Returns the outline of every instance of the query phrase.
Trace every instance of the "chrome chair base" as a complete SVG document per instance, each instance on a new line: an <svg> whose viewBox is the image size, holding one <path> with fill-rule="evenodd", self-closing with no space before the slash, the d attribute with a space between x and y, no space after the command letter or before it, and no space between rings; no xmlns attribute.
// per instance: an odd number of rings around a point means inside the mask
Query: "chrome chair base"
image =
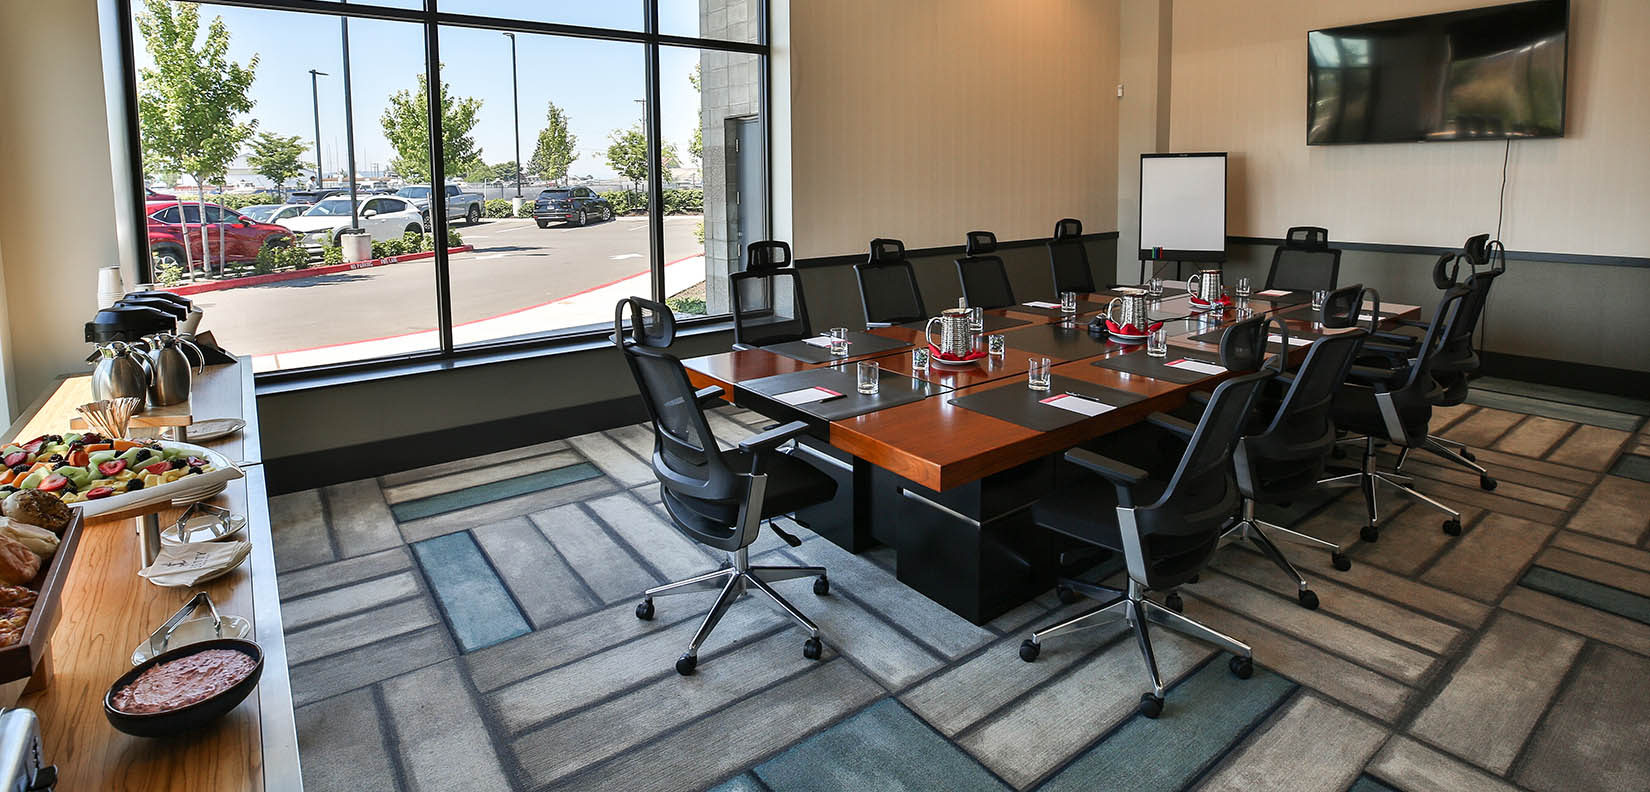
<svg viewBox="0 0 1650 792"><path fill-rule="evenodd" d="M1222 544L1246 539L1296 583L1298 603L1310 610L1315 610L1319 604L1318 596L1309 589L1309 584L1273 541L1274 537L1283 541L1330 551L1332 565L1339 571L1350 570L1350 560L1343 554L1339 545L1260 520L1254 516L1255 502L1245 498L1242 515L1222 536Z"/></svg>
<svg viewBox="0 0 1650 792"><path fill-rule="evenodd" d="M829 581L825 567L807 566L754 566L749 563L747 547L729 553L729 565L715 571L648 589L644 593L644 600L635 608L638 619L651 620L654 614L653 597L716 590L720 590L720 595L710 610L704 617L687 650L676 662L676 671L685 676L695 672L699 650L732 604L747 592L753 590L764 595L771 604L798 624L809 636L803 647L804 658L818 660L823 650L817 625L771 587L771 583L805 577L815 577L814 594L823 596L829 593Z"/></svg>
<svg viewBox="0 0 1650 792"><path fill-rule="evenodd" d="M1359 486L1363 493L1369 520L1360 532L1361 538L1367 542L1374 542L1379 540L1380 515L1377 497L1378 484L1383 484L1405 496L1425 504L1447 516L1441 528L1445 533L1454 536L1459 535L1462 529L1459 512L1415 489L1411 478L1394 472L1383 471L1378 468L1374 438L1366 437L1362 467L1359 471L1320 480L1319 485L1329 487L1344 487ZM1400 465L1406 456L1400 455Z"/></svg>
<svg viewBox="0 0 1650 792"><path fill-rule="evenodd" d="M1149 675L1152 690L1142 696L1138 711L1153 719L1161 713L1165 688L1156 662L1147 624L1154 624L1215 645L1234 655L1229 662L1230 670L1240 678L1248 678L1253 672L1252 653L1249 646L1184 616L1175 609L1145 598L1143 589L1131 578L1124 591L1074 580L1061 579L1062 586L1103 602L1101 605L1069 619L1033 632L1020 646L1020 658L1028 663L1037 659L1043 641L1054 636L1100 626L1122 620L1132 628Z"/></svg>

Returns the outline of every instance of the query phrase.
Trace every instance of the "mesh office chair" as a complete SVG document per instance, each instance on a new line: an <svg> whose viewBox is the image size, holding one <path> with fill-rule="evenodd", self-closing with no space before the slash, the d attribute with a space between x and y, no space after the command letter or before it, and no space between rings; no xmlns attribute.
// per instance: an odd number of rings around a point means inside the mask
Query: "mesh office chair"
<svg viewBox="0 0 1650 792"><path fill-rule="evenodd" d="M806 658L818 660L822 651L818 627L774 590L770 583L802 577L815 577L814 593L825 596L830 588L825 568L805 566L752 566L747 552L764 522L792 547L801 542L772 524L773 518L832 499L837 488L834 480L805 461L779 451L779 446L807 430L805 422L792 422L744 439L734 450L721 451L702 410L721 396L721 388L694 390L680 361L666 351L675 325L668 307L633 296L617 303L613 338L623 353L650 414L656 442L651 465L660 482L663 504L676 530L697 543L729 553L728 567L646 590L635 616L646 621L655 615L653 597L706 590L721 591L675 669L682 675L694 674L699 649L732 603L751 588L771 598L809 634L802 651ZM631 319L631 333L624 330L627 308Z"/></svg>
<svg viewBox="0 0 1650 792"><path fill-rule="evenodd" d="M1082 236L1082 226L1079 220L1067 218L1057 222L1053 238L1047 245L1050 257L1051 269L1055 296L1064 292L1093 293L1096 288Z"/></svg>
<svg viewBox="0 0 1650 792"><path fill-rule="evenodd" d="M1320 227L1293 227L1288 230L1284 243L1275 249L1265 288L1306 291L1331 290L1336 287L1341 250L1328 247L1327 230Z"/></svg>
<svg viewBox="0 0 1650 792"><path fill-rule="evenodd" d="M779 241L758 241L748 245L747 270L730 275L734 322L734 349L745 349L807 338L813 335L805 301L800 272L791 265L793 260L789 244Z"/></svg>
<svg viewBox="0 0 1650 792"><path fill-rule="evenodd" d="M1165 689L1156 664L1147 624L1155 624L1220 646L1233 654L1228 666L1237 677L1248 678L1254 670L1249 646L1181 615L1172 604L1165 606L1144 597L1147 591L1169 591L1194 579L1215 550L1241 499L1233 474L1231 456L1259 386L1274 376L1269 370L1229 378L1215 389L1199 423L1194 425L1161 413L1151 416L1151 423L1185 439L1187 445L1172 469L1150 471L1082 449L1068 450L1064 459L1089 473L1038 501L1032 508L1036 524L1083 542L1123 553L1128 573L1125 591L1069 579L1061 581L1061 599L1073 600L1069 592L1079 592L1105 603L1080 615L1036 631L1019 647L1022 660L1033 662L1040 654L1042 642L1053 636L1124 619L1133 629L1150 677L1151 691L1141 696L1139 712L1152 719L1161 714Z"/></svg>
<svg viewBox="0 0 1650 792"><path fill-rule="evenodd" d="M994 233L986 231L971 231L966 234L965 257L955 260L963 295L969 306L991 309L1008 307L1017 304L1003 261L995 254L996 240Z"/></svg>
<svg viewBox="0 0 1650 792"><path fill-rule="evenodd" d="M912 265L906 257L904 244L900 240L879 238L871 241L867 261L854 265L868 327L887 326L927 318L928 313L925 307Z"/></svg>
<svg viewBox="0 0 1650 792"><path fill-rule="evenodd" d="M1325 486L1360 486L1364 496L1369 521L1359 533L1366 542L1379 540L1379 517L1376 489L1382 483L1413 499L1420 501L1447 515L1442 528L1447 535L1460 535L1459 512L1415 490L1409 477L1379 470L1376 461L1376 441L1391 442L1406 451L1425 444L1434 401L1442 391L1430 373L1433 363L1463 315L1462 304L1469 291L1458 286L1446 292L1435 313L1433 320L1411 359L1390 361L1389 367L1377 368L1358 364L1351 369L1351 379L1338 390L1331 410L1336 426L1363 436L1365 447L1360 471L1322 480Z"/></svg>

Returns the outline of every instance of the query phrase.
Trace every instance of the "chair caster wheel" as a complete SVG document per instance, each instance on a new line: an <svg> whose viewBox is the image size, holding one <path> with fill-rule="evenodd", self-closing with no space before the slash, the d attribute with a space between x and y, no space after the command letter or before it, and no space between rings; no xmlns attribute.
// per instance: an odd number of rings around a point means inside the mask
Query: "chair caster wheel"
<svg viewBox="0 0 1650 792"><path fill-rule="evenodd" d="M1480 488L1487 491L1494 491L1499 483L1493 478L1485 475L1480 477Z"/></svg>
<svg viewBox="0 0 1650 792"><path fill-rule="evenodd" d="M1141 698L1137 708L1139 713L1147 718L1156 719L1161 714L1163 707L1163 699L1151 693L1144 693Z"/></svg>
<svg viewBox="0 0 1650 792"><path fill-rule="evenodd" d="M1476 461L1475 455L1467 448L1464 447L1460 449L1459 454L1465 459L1469 461Z"/></svg>
<svg viewBox="0 0 1650 792"><path fill-rule="evenodd" d="M1169 609L1177 613L1183 612L1184 604L1181 595L1177 592L1170 592L1165 598L1164 604Z"/></svg>
<svg viewBox="0 0 1650 792"><path fill-rule="evenodd" d="M1068 605L1072 604L1078 601L1079 597L1078 593L1073 589L1068 586L1062 585L1056 585L1055 592L1057 597L1061 603Z"/></svg>
<svg viewBox="0 0 1650 792"><path fill-rule="evenodd" d="M1363 541L1371 543L1378 542L1380 535L1379 528L1375 526L1370 526L1366 525L1360 529L1360 537Z"/></svg>
<svg viewBox="0 0 1650 792"><path fill-rule="evenodd" d="M1339 571L1345 571L1349 570L1351 566L1351 561L1342 553L1336 552L1331 555L1332 566Z"/></svg>
<svg viewBox="0 0 1650 792"><path fill-rule="evenodd" d="M804 642L803 649L803 655L806 659L813 660L818 660L822 654L822 644L818 637L811 637Z"/></svg>
<svg viewBox="0 0 1650 792"><path fill-rule="evenodd" d="M1319 598L1313 591L1307 589L1298 591L1298 600L1301 606L1309 610L1316 610L1319 606Z"/></svg>
<svg viewBox="0 0 1650 792"><path fill-rule="evenodd" d="M828 578L822 575L815 580L813 586L813 592L818 596L825 596L829 594L830 590L830 586Z"/></svg>
<svg viewBox="0 0 1650 792"><path fill-rule="evenodd" d="M1037 643L1030 639L1025 639L1019 647L1019 655L1022 660L1026 662L1032 662L1036 660L1040 654L1040 644Z"/></svg>
<svg viewBox="0 0 1650 792"><path fill-rule="evenodd" d="M1462 533L1462 525L1458 519L1451 519L1445 521L1442 525L1442 529L1445 534L1452 536L1460 536Z"/></svg>
<svg viewBox="0 0 1650 792"><path fill-rule="evenodd" d="M1235 656L1229 659L1229 668L1232 674L1241 679L1249 679L1253 673L1253 663L1250 657Z"/></svg>
<svg viewBox="0 0 1650 792"><path fill-rule="evenodd" d="M697 659L695 655L683 654L676 662L675 666L677 673L683 676L689 676L695 673L697 663Z"/></svg>
<svg viewBox="0 0 1650 792"><path fill-rule="evenodd" d="M639 603L634 611L637 618L645 621L653 618L655 611L652 599L648 598Z"/></svg>

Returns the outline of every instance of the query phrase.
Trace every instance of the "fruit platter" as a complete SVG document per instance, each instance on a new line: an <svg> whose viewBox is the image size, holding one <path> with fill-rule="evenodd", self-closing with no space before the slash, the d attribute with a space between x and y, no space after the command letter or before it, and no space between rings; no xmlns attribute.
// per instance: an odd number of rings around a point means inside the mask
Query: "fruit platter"
<svg viewBox="0 0 1650 792"><path fill-rule="evenodd" d="M46 435L0 447L0 497L27 490L50 494L67 505L79 508L88 518L153 505L169 507L175 499L185 499L218 490L229 481L242 476L242 472L221 455L199 446L168 441L107 438L95 432Z"/></svg>

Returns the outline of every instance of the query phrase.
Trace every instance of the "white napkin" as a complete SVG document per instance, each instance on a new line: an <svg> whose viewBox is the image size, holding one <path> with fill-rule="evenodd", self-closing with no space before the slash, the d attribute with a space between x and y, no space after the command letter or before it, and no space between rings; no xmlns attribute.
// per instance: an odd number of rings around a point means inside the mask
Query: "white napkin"
<svg viewBox="0 0 1650 792"><path fill-rule="evenodd" d="M795 391L778 394L772 397L779 402L793 406L821 401L830 398L841 396L841 393L820 386L816 386Z"/></svg>
<svg viewBox="0 0 1650 792"><path fill-rule="evenodd" d="M251 543L246 541L229 541L180 544L163 547L152 564L138 573L156 585L172 587L188 587L217 577L241 564L250 553Z"/></svg>
<svg viewBox="0 0 1650 792"><path fill-rule="evenodd" d="M1300 346L1312 344L1312 339L1291 336L1288 341L1289 346ZM1279 343L1283 340L1278 334L1272 334L1268 336L1268 341L1272 343Z"/></svg>
<svg viewBox="0 0 1650 792"><path fill-rule="evenodd" d="M1027 306L1048 309L1061 307L1059 303L1043 301L1030 301L1023 304Z"/></svg>
<svg viewBox="0 0 1650 792"><path fill-rule="evenodd" d="M810 338L804 339L804 343L821 348L830 348L832 340L829 336L819 336ZM851 343L851 341L846 343Z"/></svg>
<svg viewBox="0 0 1650 792"><path fill-rule="evenodd" d="M1096 400L1063 394L1041 399L1039 403L1087 416L1093 416L1114 410L1114 406Z"/></svg>
<svg viewBox="0 0 1650 792"><path fill-rule="evenodd" d="M1166 366L1211 375L1225 373L1226 369L1218 365L1183 358L1166 364Z"/></svg>
<svg viewBox="0 0 1650 792"><path fill-rule="evenodd" d="M1289 290L1273 289L1269 289L1255 293L1259 296L1272 297L1289 295Z"/></svg>

